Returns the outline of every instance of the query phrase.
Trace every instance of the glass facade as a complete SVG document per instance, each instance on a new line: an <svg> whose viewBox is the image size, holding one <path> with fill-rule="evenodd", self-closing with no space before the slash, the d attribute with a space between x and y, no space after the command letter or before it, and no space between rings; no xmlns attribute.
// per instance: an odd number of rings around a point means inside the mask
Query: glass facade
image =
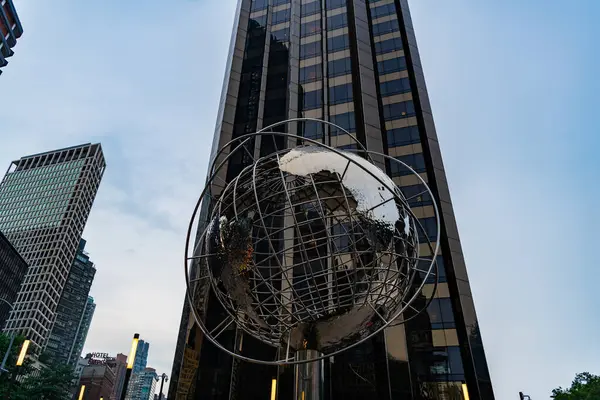
<svg viewBox="0 0 600 400"><path fill-rule="evenodd" d="M0 299L5 301L0 301L0 329L3 327L9 315L12 305L16 299L20 286L27 271L28 267L26 262L3 234L0 231Z"/></svg>
<svg viewBox="0 0 600 400"><path fill-rule="evenodd" d="M147 366L147 362L150 343L140 340L138 342L135 359L132 371L133 373L137 373L143 371Z"/></svg>
<svg viewBox="0 0 600 400"><path fill-rule="evenodd" d="M145 369L133 375L128 386L126 400L153 400L156 388L156 383L158 379L158 376L156 372L153 368L145 368Z"/></svg>
<svg viewBox="0 0 600 400"><path fill-rule="evenodd" d="M46 353L55 361L75 365L81 354L95 308L93 297L88 297L96 270L85 250L86 241L82 239L72 266L56 311L56 320L46 347Z"/></svg>
<svg viewBox="0 0 600 400"><path fill-rule="evenodd" d="M294 0L271 3L265 0L239 0L234 30L212 150L211 163L219 148L235 138L282 120L300 117L325 119L346 128L350 135L315 122L288 123L284 130L343 149L356 148L356 140L368 149L394 157L410 165L430 185L440 211L441 227L438 286L434 294L435 280L429 280L415 304L417 309L424 308L429 297L435 298L424 312L415 316L408 310L404 318L415 317L405 324L392 325L374 338L325 362L327 399L411 399L415 400L464 399L463 384L467 385L470 400L490 400L494 398L459 238L408 7L407 0ZM234 360L207 341L190 316L190 308L186 302L183 311L171 381L169 399L244 399L269 398L272 378L278 378L278 399L287 399L292 397L293 371L291 367L273 367ZM381 164L408 198L426 232L419 239L435 238L436 228L432 198L424 190L418 179L393 165ZM276 350L231 327L219 336L219 342L229 348L237 347L246 356L276 357ZM245 154L266 154L273 149L273 139L263 136L247 146L246 152L233 153L220 179L228 182L252 159ZM210 330L224 311L206 287L198 284L193 291L194 303ZM202 210L198 229L205 227L208 210ZM432 255L423 247L421 257ZM220 189L216 185L212 193L218 195Z"/></svg>
<svg viewBox="0 0 600 400"><path fill-rule="evenodd" d="M16 44L16 40L22 35L23 29L12 0L0 0L0 68L4 67L8 64L7 58L11 57L14 53L12 49ZM0 75L3 71L0 69Z"/></svg>
<svg viewBox="0 0 600 400"><path fill-rule="evenodd" d="M105 164L100 144L87 144L29 156L12 162L0 185L0 229L30 265L16 300L14 310L7 321L6 329L30 338L35 349L40 349L46 346L55 322L57 308L80 242L81 236L102 177Z"/></svg>

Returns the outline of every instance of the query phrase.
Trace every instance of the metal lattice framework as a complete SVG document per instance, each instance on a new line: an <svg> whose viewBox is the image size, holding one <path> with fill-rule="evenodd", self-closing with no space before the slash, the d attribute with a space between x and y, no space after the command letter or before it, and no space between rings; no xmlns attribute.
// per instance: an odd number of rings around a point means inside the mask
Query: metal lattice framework
<svg viewBox="0 0 600 400"><path fill-rule="evenodd" d="M369 151L356 141L357 152L342 151L311 139L273 130L291 123L319 122L353 136L334 123L298 117L240 137L223 146L214 159L206 185L196 205L188 231L185 260L187 295L195 321L208 339L215 345L235 357L248 361L274 365L302 363L292 357L295 351L308 346L319 351L323 358L335 355L366 340L390 325L403 323L419 314L428 306L435 290L418 307L412 306L416 298L423 299L423 287L435 273L440 230L437 206L433 203L437 225L436 237L432 240L408 204L413 198L426 194L433 195L423 179L407 165L389 156ZM232 326L280 350L276 360L258 359L245 356L237 345L230 348L219 342L219 335ZM408 197L372 160L385 160L415 175L423 186L424 192ZM205 322L206 300L201 307L196 307L195 297L210 290L225 311L223 319L209 327ZM239 172L228 179L223 178L226 167L235 156L242 160ZM198 209L202 209L201 228L192 250L190 239ZM429 258L419 256L419 248L427 245Z"/></svg>

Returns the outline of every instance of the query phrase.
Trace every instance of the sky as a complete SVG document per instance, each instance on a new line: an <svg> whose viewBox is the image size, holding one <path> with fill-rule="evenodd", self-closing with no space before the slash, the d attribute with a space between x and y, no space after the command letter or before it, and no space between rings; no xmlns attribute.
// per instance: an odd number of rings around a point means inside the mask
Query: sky
<svg viewBox="0 0 600 400"><path fill-rule="evenodd" d="M597 121L600 61L595 40L600 36L600 3L595 0L560 1L556 0L411 0L410 5L459 228L496 398L500 400L516 398L521 390L536 400L548 398L553 387L569 385L576 372L588 371L600 374L599 300L595 292L600 275L594 254L599 222L600 160L596 155L600 142L600 125ZM54 1L14 0L25 31L0 79L0 170L21 156L87 142L102 142L108 166L84 233L88 252L98 268L91 292L97 306L84 351L127 353L134 331L150 344L149 365L170 375L184 294L182 261L187 224L205 177L235 10L235 0Z"/></svg>

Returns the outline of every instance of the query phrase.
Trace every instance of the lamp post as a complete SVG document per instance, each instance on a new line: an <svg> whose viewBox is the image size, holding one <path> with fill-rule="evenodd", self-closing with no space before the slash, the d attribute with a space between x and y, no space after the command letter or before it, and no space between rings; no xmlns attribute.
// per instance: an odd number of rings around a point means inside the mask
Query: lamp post
<svg viewBox="0 0 600 400"><path fill-rule="evenodd" d="M162 398L163 390L163 386L165 381L168 381L168 377L166 373L162 373L160 377L161 379L161 383L160 387L158 400L161 400Z"/></svg>
<svg viewBox="0 0 600 400"><path fill-rule="evenodd" d="M125 400L127 392L128 384L131 377L133 366L135 361L135 357L139 340L139 333L135 333L133 338L132 345L129 355L123 388L121 396L121 400Z"/></svg>

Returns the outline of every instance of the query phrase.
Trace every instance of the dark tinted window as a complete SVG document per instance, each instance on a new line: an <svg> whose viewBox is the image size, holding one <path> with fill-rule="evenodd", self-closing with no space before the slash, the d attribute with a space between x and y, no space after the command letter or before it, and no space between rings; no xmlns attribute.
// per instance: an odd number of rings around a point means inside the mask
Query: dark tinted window
<svg viewBox="0 0 600 400"><path fill-rule="evenodd" d="M267 14L265 14L265 15L251 19L249 21L249 30L253 30L256 32L254 36L262 35L264 34L264 30L260 29L254 29L260 26L264 27L266 24Z"/></svg>
<svg viewBox="0 0 600 400"><path fill-rule="evenodd" d="M395 157L399 160L407 164L417 172L425 172L425 163L424 158L422 153L418 153L416 154L411 154L403 156ZM400 176L412 174L407 168L401 166L397 163L390 163L391 168L390 169L392 176Z"/></svg>
<svg viewBox="0 0 600 400"><path fill-rule="evenodd" d="M376 35L381 35L399 30L399 25L397 20L391 20L393 21L388 21L379 23L373 25L373 34Z"/></svg>
<svg viewBox="0 0 600 400"><path fill-rule="evenodd" d="M311 109L320 108L322 105L322 89L303 93L303 110L307 110Z"/></svg>
<svg viewBox="0 0 600 400"><path fill-rule="evenodd" d="M410 82L408 78L402 78L400 79L387 81L380 84L380 90L382 96L388 96L396 94L405 93L410 91Z"/></svg>
<svg viewBox="0 0 600 400"><path fill-rule="evenodd" d="M403 102L390 104L383 106L384 118L386 120L391 120L404 118L416 115L415 114L414 105L411 100Z"/></svg>
<svg viewBox="0 0 600 400"><path fill-rule="evenodd" d="M300 46L300 58L303 59L313 57L321 54L321 43L322 42L318 41L317 42L307 43L309 44L304 44Z"/></svg>
<svg viewBox="0 0 600 400"><path fill-rule="evenodd" d="M346 5L346 0L327 0L326 2L326 6L328 10L329 10L341 7Z"/></svg>
<svg viewBox="0 0 600 400"><path fill-rule="evenodd" d="M375 43L375 49L377 54L382 54L398 50L402 50L403 46L400 38L394 38L390 39Z"/></svg>
<svg viewBox="0 0 600 400"><path fill-rule="evenodd" d="M455 328L455 323L454 319L452 306L450 298L434 298L427 309L429 316L432 329L451 329Z"/></svg>
<svg viewBox="0 0 600 400"><path fill-rule="evenodd" d="M327 18L327 29L329 30L333 30L347 26L347 16L344 12L343 14L340 14L333 16Z"/></svg>
<svg viewBox="0 0 600 400"><path fill-rule="evenodd" d="M380 75L386 74L388 73L401 71L406 69L406 61L404 57L399 57L391 59L382 61L377 63L378 71Z"/></svg>
<svg viewBox="0 0 600 400"><path fill-rule="evenodd" d="M290 20L290 10L288 7L288 9L275 12L272 15L272 24L276 24L285 22Z"/></svg>
<svg viewBox="0 0 600 400"><path fill-rule="evenodd" d="M387 131L387 135L388 147L402 146L407 145L418 143L420 142L420 137L417 125L408 127L392 129Z"/></svg>
<svg viewBox="0 0 600 400"><path fill-rule="evenodd" d="M328 52L334 52L342 50L349 48L349 39L348 35L339 35L341 36L337 36L328 38Z"/></svg>
<svg viewBox="0 0 600 400"><path fill-rule="evenodd" d="M322 76L322 65L320 64L310 66L301 68L300 71L300 83L305 83L320 80Z"/></svg>
<svg viewBox="0 0 600 400"><path fill-rule="evenodd" d="M390 3L392 4L388 4L376 7L371 9L371 14L372 18L375 18L387 15L394 14L396 10L395 7L394 3Z"/></svg>
<svg viewBox="0 0 600 400"><path fill-rule="evenodd" d="M352 100L352 84L344 84L336 86L329 88L329 104L339 104L348 102Z"/></svg>
<svg viewBox="0 0 600 400"><path fill-rule="evenodd" d="M267 8L268 4L268 0L254 0L252 3L251 10L254 11L261 10Z"/></svg>
<svg viewBox="0 0 600 400"><path fill-rule="evenodd" d="M437 270L437 278L439 283L447 282L444 264L442 256L436 256L436 262L432 269L432 273L428 277L425 283L435 283L436 277L435 275ZM430 266L430 261L419 260L418 265L419 275L423 279ZM424 191L424 187L421 185L414 185L411 187L415 187L415 195ZM406 197L405 189L406 187L402 187L402 190ZM416 204L417 205L426 205L421 203ZM430 198L429 194L426 196Z"/></svg>
<svg viewBox="0 0 600 400"><path fill-rule="evenodd" d="M317 21L313 21L305 23L301 25L301 37L304 37L312 35L321 32L321 20L315 20Z"/></svg>
<svg viewBox="0 0 600 400"><path fill-rule="evenodd" d="M304 16L312 15L317 13L320 12L320 7L321 2L319 1L315 1L310 3L302 4L301 7L301 15Z"/></svg>
<svg viewBox="0 0 600 400"><path fill-rule="evenodd" d="M437 223L436 218L432 217L426 218L419 219L420 225L421 223L423 230L421 227L417 227L420 243L427 243L427 240L431 241L435 241L437 236ZM423 171L425 168L423 160L423 165L421 168ZM419 172L416 166L412 168ZM416 162L420 162L420 160L415 160ZM423 159L423 157L420 158Z"/></svg>
<svg viewBox="0 0 600 400"><path fill-rule="evenodd" d="M285 28L280 30L271 32L272 37L273 37L277 40L282 42L286 42L289 41L289 28Z"/></svg>
<svg viewBox="0 0 600 400"><path fill-rule="evenodd" d="M276 6L289 3L291 1L289 0L273 0L273 6Z"/></svg>
<svg viewBox="0 0 600 400"><path fill-rule="evenodd" d="M332 115L330 118L330 122L334 123L334 124L338 125L344 129L349 132L354 132L356 129L355 115L354 112L349 112L344 114ZM331 126L330 129L330 136L336 136L340 134L346 134L344 131L340 130L335 127Z"/></svg>
<svg viewBox="0 0 600 400"><path fill-rule="evenodd" d="M322 139L323 135L323 128L322 124L315 121L302 121L300 127L301 131L300 136L301 136L317 140Z"/></svg>
<svg viewBox="0 0 600 400"><path fill-rule="evenodd" d="M344 58L328 62L328 75L330 78L333 77L347 74L351 73L351 58Z"/></svg>

